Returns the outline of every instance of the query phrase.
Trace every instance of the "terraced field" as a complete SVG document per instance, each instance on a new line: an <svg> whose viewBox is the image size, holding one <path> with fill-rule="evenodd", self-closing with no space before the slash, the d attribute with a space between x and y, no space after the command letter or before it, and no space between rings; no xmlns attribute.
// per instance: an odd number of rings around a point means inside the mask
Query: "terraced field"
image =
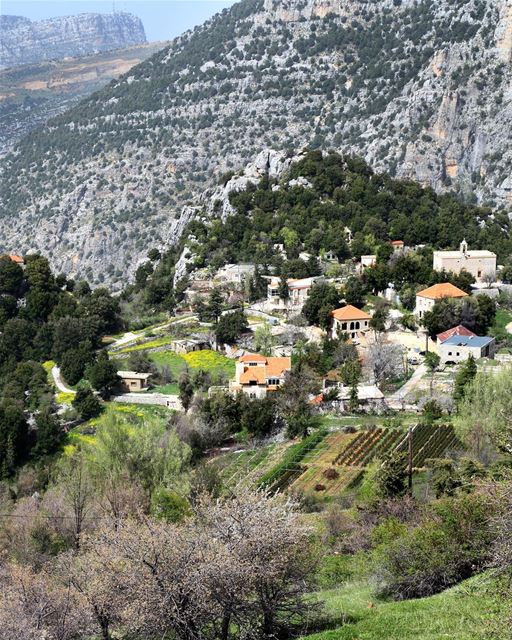
<svg viewBox="0 0 512 640"><path fill-rule="evenodd" d="M312 451L304 458L301 465L302 473L290 483L290 488L308 493L314 492L328 496L337 495L355 486L362 476L366 467L375 459L381 459L394 450L407 450L408 444L406 431L399 429L378 428L349 434L345 433L331 433ZM423 467L427 459L443 456L447 450L460 447L452 427L444 425L427 425L419 424L413 430L413 464L415 468Z"/></svg>
<svg viewBox="0 0 512 640"><path fill-rule="evenodd" d="M241 484L253 486L266 486L273 490L288 490L320 495L328 497L340 494L355 487L363 475L365 469L373 460L381 459L394 450L408 450L407 433L404 429L379 427L351 432L315 432L304 441L281 443L227 454L212 461L220 471L226 486L231 488ZM415 468L422 468L428 458L441 457L448 450L460 447L452 427L444 425L420 425L413 428L413 464Z"/></svg>
<svg viewBox="0 0 512 640"><path fill-rule="evenodd" d="M434 458L443 456L447 450L459 448L461 446L451 425L432 425L420 424L413 430L413 466L416 468L421 468L429 458ZM399 448L404 451L407 447L407 442L403 441Z"/></svg>

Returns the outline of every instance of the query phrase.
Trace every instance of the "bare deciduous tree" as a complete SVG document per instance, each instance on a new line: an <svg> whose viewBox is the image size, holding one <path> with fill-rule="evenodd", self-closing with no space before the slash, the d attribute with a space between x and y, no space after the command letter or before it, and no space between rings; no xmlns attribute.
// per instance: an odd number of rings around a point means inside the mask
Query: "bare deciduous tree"
<svg viewBox="0 0 512 640"><path fill-rule="evenodd" d="M7 565L0 572L0 640L72 640L87 630L88 626L79 598L69 585L59 583L47 572L36 573L28 567L17 565Z"/></svg>
<svg viewBox="0 0 512 640"><path fill-rule="evenodd" d="M370 344L367 351L367 365L372 373L376 384L381 384L385 381L403 374L404 364L403 348L399 345L394 344L387 342L383 334L377 334L373 343Z"/></svg>

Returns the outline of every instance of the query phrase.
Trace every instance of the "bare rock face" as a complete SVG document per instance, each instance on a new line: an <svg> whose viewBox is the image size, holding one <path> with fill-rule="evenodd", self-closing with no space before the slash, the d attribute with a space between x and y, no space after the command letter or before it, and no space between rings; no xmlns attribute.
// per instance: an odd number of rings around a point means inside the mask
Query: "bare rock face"
<svg viewBox="0 0 512 640"><path fill-rule="evenodd" d="M0 163L0 251L19 253L31 247L48 254L55 267L95 282L125 282L151 247L172 244L185 227L184 221L198 214L193 204L203 192L201 210L229 215L229 192L243 187L251 180L281 171L292 155L308 146L361 155L375 170L418 181L439 191L456 191L462 197L509 210L512 206L512 57L512 17L511 0L244 0L180 39L23 140Z"/></svg>
<svg viewBox="0 0 512 640"><path fill-rule="evenodd" d="M58 17L35 22L19 16L0 16L0 68L63 58L70 56L75 57L145 43L146 39L143 25L139 18L128 13L116 13L112 14L82 14L74 16Z"/></svg>

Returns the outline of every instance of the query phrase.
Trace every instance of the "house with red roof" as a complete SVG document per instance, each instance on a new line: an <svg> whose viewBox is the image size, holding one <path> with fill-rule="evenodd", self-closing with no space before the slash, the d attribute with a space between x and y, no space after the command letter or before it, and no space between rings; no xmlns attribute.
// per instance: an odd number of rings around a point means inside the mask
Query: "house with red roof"
<svg viewBox="0 0 512 640"><path fill-rule="evenodd" d="M431 311L437 301L445 298L460 299L469 295L464 291L450 283L439 283L420 291L416 295L416 304L414 313L421 319L426 311Z"/></svg>
<svg viewBox="0 0 512 640"><path fill-rule="evenodd" d="M370 324L371 316L367 313L359 309L352 305L347 305L331 312L333 320L332 327L332 337L335 338L347 333L351 339L355 339L362 334L366 333L370 328Z"/></svg>
<svg viewBox="0 0 512 640"><path fill-rule="evenodd" d="M236 364L235 375L235 379L230 382L229 388L231 392L243 392L253 399L266 397L267 393L275 391L283 384L287 372L291 371L291 357L269 357L258 354L245 354L239 358Z"/></svg>
<svg viewBox="0 0 512 640"><path fill-rule="evenodd" d="M474 337L477 335L462 325L457 326L452 328L437 335L436 338L440 344L444 342L450 338L454 336L461 336Z"/></svg>

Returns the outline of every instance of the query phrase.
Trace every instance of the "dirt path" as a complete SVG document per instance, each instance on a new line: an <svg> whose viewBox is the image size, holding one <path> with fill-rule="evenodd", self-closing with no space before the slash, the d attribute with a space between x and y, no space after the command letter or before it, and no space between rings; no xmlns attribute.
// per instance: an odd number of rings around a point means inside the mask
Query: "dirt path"
<svg viewBox="0 0 512 640"><path fill-rule="evenodd" d="M425 364L420 364L416 369L410 379L399 389L391 395L386 398L387 404L394 409L401 409L405 402L405 398L420 382L423 376L426 374L427 370Z"/></svg>
<svg viewBox="0 0 512 640"><path fill-rule="evenodd" d="M65 393L70 393L75 394L76 392L72 389L66 386L62 378L59 366L54 366L51 371L53 379L58 390Z"/></svg>
<svg viewBox="0 0 512 640"><path fill-rule="evenodd" d="M111 351L127 344L144 338L148 332L157 332L163 329L192 320L197 319L197 315L189 315L179 319L173 319L159 325L148 327L148 328L138 332L134 332L130 331L125 333L108 347Z"/></svg>

